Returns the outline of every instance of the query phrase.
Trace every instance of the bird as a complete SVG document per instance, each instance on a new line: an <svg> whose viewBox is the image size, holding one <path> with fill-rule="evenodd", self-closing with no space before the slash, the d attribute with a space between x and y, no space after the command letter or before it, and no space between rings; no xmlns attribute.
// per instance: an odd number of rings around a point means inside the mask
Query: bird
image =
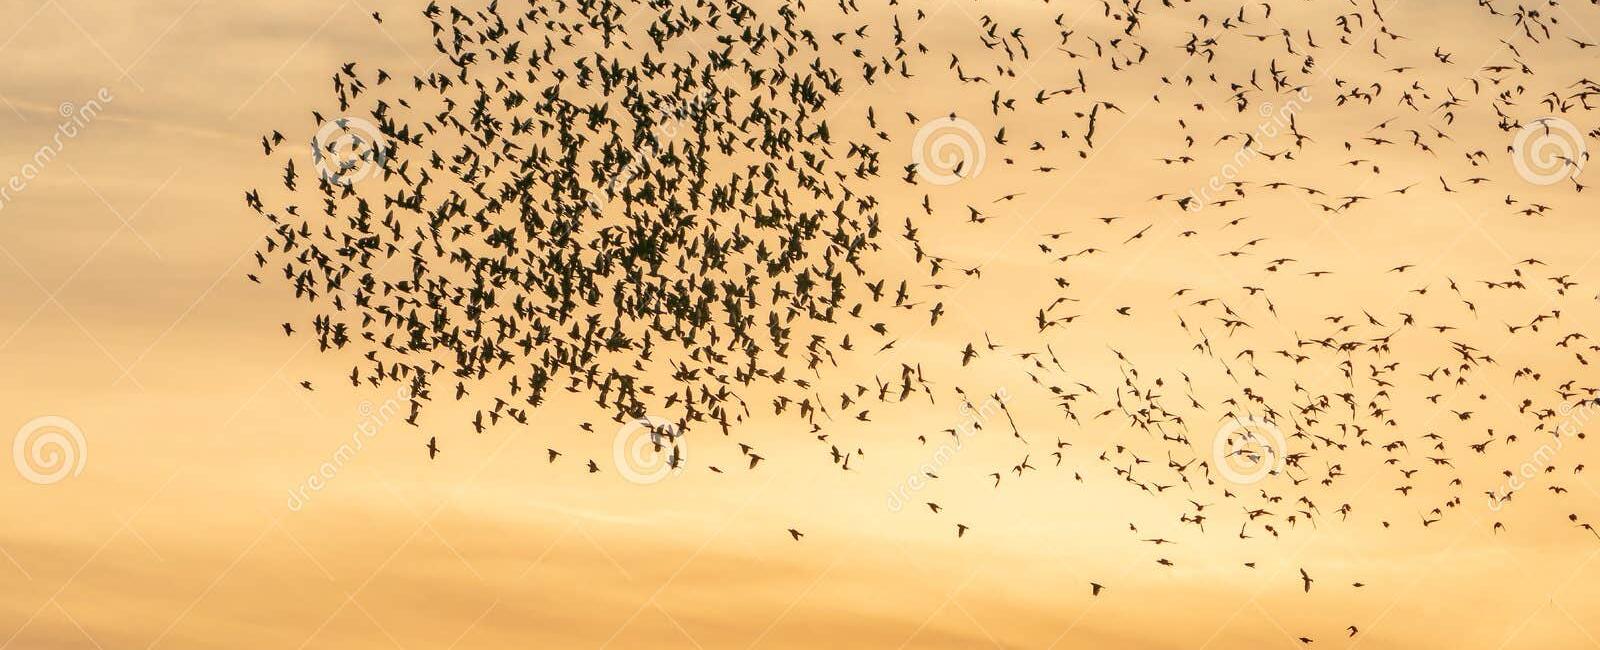
<svg viewBox="0 0 1600 650"><path fill-rule="evenodd" d="M1483 0L1451 20L1509 29L1504 50L1469 70L1425 19L1359 3L1190 8L1183 3L1106 3L1097 22L1045 7L993 6L949 31L923 9L892 1L865 15L850 1L804 8L685 3L637 28L638 5L602 0L538 5L430 3L421 14L440 54L439 69L394 76L364 60L335 66L324 102L261 135L262 171L250 173L243 209L263 231L239 272L264 305L297 304L259 325L340 362L354 387L403 387L404 426L418 426L424 410L452 417L438 437L556 427L546 463L610 452L609 424L549 420L592 406L678 469L709 472L738 491L749 478L725 461L692 467L681 443L742 453L746 472L811 461L840 481L896 460L878 449L986 447L955 465L910 466L911 476L950 491L924 497L931 514L965 521L974 504L944 496L963 489L996 501L1037 488L1114 487L1176 515L1170 521L1094 522L1138 548L1140 567L1176 565L1155 553L1210 543L1254 549L1339 524L1432 538L1480 499L1497 513L1491 532L1503 540L1526 531L1504 509L1572 502L1562 478L1579 472L1581 457L1539 452L1580 438L1564 418L1600 397L1587 378L1589 280L1554 251L1453 264L1372 245L1360 233L1433 203L1539 233L1581 206L1583 152L1548 158L1552 181L1531 197L1516 138L1547 138L1600 104L1600 85L1566 63L1593 39L1548 12ZM969 422L913 427L903 415L950 408ZM1071 185L1079 168L1139 180L1089 188ZM1600 533L1574 513L1559 530L1586 541ZM811 433L781 447L764 437L788 425ZM949 150L913 151L942 133L967 139ZM1102 153L1134 150L1124 167L1106 168ZM1531 479L1518 474L1527 457L1541 458ZM1134 120L1164 110L1159 130ZM952 542L941 524L915 530ZM1374 477L1372 497L1349 477ZM909 83L941 92L893 93ZM1004 395L980 384L1001 376Z"/></svg>

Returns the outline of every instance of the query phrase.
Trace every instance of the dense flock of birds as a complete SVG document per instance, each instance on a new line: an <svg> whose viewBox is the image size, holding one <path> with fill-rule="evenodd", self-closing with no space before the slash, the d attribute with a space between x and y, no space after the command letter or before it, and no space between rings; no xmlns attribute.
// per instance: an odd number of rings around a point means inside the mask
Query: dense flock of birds
<svg viewBox="0 0 1600 650"><path fill-rule="evenodd" d="M1458 514L1504 533L1503 507L1582 493L1581 427L1600 390L1585 372L1600 351L1581 326L1598 299L1576 269L1554 269L1538 258L1480 266L1483 277L1450 277L1420 260L1375 268L1360 307L1316 314L1277 309L1344 273L1276 250L1262 229L1278 217L1259 206L1287 200L1322 219L1402 212L1419 203L1470 205L1496 219L1544 220L1579 193L1587 151L1600 84L1585 77L1597 42L1572 15L1594 7L1484 0L1454 12L1503 37L1474 51L1448 51L1418 9L1397 10L1369 0L1318 3L1132 2L1001 4L894 0L820 2L499 1L423 7L441 63L402 77L352 61L333 74L336 108L315 112L310 151L276 130L261 139L266 155L281 166L283 192L249 190L248 206L271 225L249 280L286 287L318 315L281 328L354 360L350 383L409 387L413 425L426 405L442 398L476 405L472 420L427 436L430 458L457 435L525 424L552 399L590 400L621 423L652 416L652 440L673 468L696 469L679 443L734 444L757 472L763 440L741 424L761 409L802 421L830 461L846 472L867 444L844 433L880 406L952 397L976 411L985 395L935 371L996 363L1040 389L1019 397L1051 403L1062 423L1034 434L1000 403L1017 460L984 477L926 476L994 490L1044 471L1102 472L1185 510L1177 522L1127 526L1134 538L1159 550L1190 535L1274 538L1291 529L1370 515L1386 527L1428 527ZM895 344L941 323L992 256L964 260L924 244L923 228L1018 228L1001 215L1027 200L1051 207L1051 233L1004 256L1038 256L1054 277L1036 292L1018 291L1027 333L976 337L945 359L887 361L873 377L841 376L845 355L897 360ZM1150 163L1152 184L1184 179L1117 214L1085 214L1051 200L1146 108L1175 121ZM1177 241L1206 250L1239 286L1231 291L1173 286L1164 311L1128 304L1102 308L1080 265L1134 259ZM1170 353L1143 363L1108 333L1130 322L1169 330ZM955 155L920 156L910 142L963 127L974 132ZM1080 327L1107 341L1102 358L1056 354ZM1386 491L1417 513L1402 518L1363 512L1360 498ZM946 517L957 539L973 530L930 500L926 516ZM1573 510L1563 524L1600 542L1588 517ZM1076 434L1096 427L1122 432L1092 447ZM930 99L907 91L921 86L959 89ZM958 431L909 433L926 446Z"/></svg>

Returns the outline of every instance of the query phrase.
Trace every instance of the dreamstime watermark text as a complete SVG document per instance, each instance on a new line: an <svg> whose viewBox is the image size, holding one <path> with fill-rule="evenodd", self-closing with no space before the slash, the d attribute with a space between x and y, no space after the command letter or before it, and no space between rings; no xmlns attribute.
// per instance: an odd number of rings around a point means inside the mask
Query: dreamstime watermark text
<svg viewBox="0 0 1600 650"><path fill-rule="evenodd" d="M1594 416L1597 404L1593 399L1573 404L1562 404L1557 415L1563 419L1556 427L1551 441L1542 443L1521 463L1514 468L1498 488L1487 494L1489 510L1499 512L1515 493L1522 490L1547 469L1564 448L1567 437L1581 435L1583 427Z"/></svg>
<svg viewBox="0 0 1600 650"><path fill-rule="evenodd" d="M411 395L409 387L402 387L390 398L375 406L369 401L362 401L357 409L361 416L345 442L341 443L327 459L318 465L317 470L289 491L286 505L290 511L299 512L308 504L315 494L321 492L365 447L368 441L374 438L389 424L397 419L403 419L406 407Z"/></svg>
<svg viewBox="0 0 1600 650"><path fill-rule="evenodd" d="M1258 113L1263 119L1254 130L1245 135L1245 141L1229 161L1225 162L1209 179L1206 184L1189 192L1184 208L1191 212L1201 212L1220 193L1224 191L1227 184L1235 181L1243 170L1264 155L1261 148L1267 141L1275 139L1284 131L1294 129L1293 120L1313 98L1308 88L1302 88L1279 106L1267 101L1258 107ZM1270 154L1275 158L1278 154Z"/></svg>
<svg viewBox="0 0 1600 650"><path fill-rule="evenodd" d="M964 420L954 428L952 433L943 439L930 458L896 485L887 496L887 507L892 512L898 512L906 506L912 496L925 488L929 479L943 470L965 446L966 440L977 435L986 423L1003 414L1003 407L1011 398L1006 389L1002 387L976 407L967 401L959 408Z"/></svg>
<svg viewBox="0 0 1600 650"><path fill-rule="evenodd" d="M108 88L101 87L94 97L79 104L64 102L58 106L58 113L61 119L49 141L35 150L30 158L5 180L0 186L0 211L10 205L18 195L22 194L65 150L68 143L80 136L115 98Z"/></svg>

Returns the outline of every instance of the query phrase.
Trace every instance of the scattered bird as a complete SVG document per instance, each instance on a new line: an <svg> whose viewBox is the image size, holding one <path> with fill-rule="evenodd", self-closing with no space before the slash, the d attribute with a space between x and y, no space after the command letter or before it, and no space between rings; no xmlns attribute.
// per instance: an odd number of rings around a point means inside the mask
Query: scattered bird
<svg viewBox="0 0 1600 650"><path fill-rule="evenodd" d="M711 1L659 9L631 0L425 8L442 66L403 77L354 61L333 70L330 104L311 112L303 151L287 126L261 138L271 189L244 191L245 207L267 227L245 280L301 301L311 314L280 329L349 364L352 385L405 387L410 426L439 401L461 402L470 415L433 430L448 437L543 425L553 401L591 402L618 423L650 422L648 447L674 469L697 463L678 443L736 446L743 464L696 465L726 480L773 468L789 448L765 444L749 421L772 414L809 431L812 457L844 473L870 467L868 426L910 409L968 414L1007 457L977 468L918 469L925 480L1005 499L1018 485L1056 480L1069 491L1097 478L1182 513L1174 520L1128 524L1143 564L1199 539L1254 545L1349 521L1437 534L1474 505L1500 512L1528 500L1566 504L1578 457L1534 455L1582 437L1563 418L1600 400L1587 366L1600 352L1582 330L1595 299L1580 271L1536 258L1479 264L1472 279L1423 258L1353 260L1281 238L1287 204L1322 222L1372 227L1427 201L1467 205L1513 224L1563 217L1589 154L1575 149L1543 161L1555 181L1535 198L1516 173L1517 137L1552 138L1554 114L1591 125L1600 83L1536 63L1585 55L1593 40L1546 11L1487 0L1461 9L1510 31L1503 49L1472 70L1420 25L1371 4L1250 5L1200 13L1182 3L1107 2L1097 26L1050 7L990 7L957 38L933 38L937 13L891 1L870 18L848 0L803 11ZM1124 145L1152 149L1122 173L1140 178L1138 198L1094 188L1117 212L1094 212L1056 191L1101 152ZM957 238L1036 238L992 253L1041 272L1032 284L998 287L988 258L938 244L947 230ZM1196 251L1225 284L1156 276L1140 259ZM937 130L981 124L966 151L985 154L951 158L910 150ZM958 310L966 285L1010 292L1018 312ZM953 320L997 323L925 357L918 355ZM1119 143L1144 102L1165 106L1170 125ZM899 441L918 446L962 442L966 430L928 428ZM1145 292L1102 282L1104 268L1138 269ZM973 385L993 371L1038 390L997 392ZM583 421L575 444L611 444L608 428ZM884 91L891 84L949 84L932 98ZM1571 513L1561 530L1600 542L1592 521ZM1364 503L1349 476L1372 477L1385 497ZM1340 290L1361 289L1358 308L1314 299ZM960 501L941 498L924 515L962 517ZM548 447L546 470L576 472ZM1159 69L1153 95L1131 80ZM1158 356L1134 341L1177 344ZM1541 458L1532 479L1518 474L1528 457ZM1238 167L1225 183L1211 175L1224 164ZM1495 520L1496 540L1521 534ZM1063 72L1040 81L1035 65ZM1015 213L1039 215L1018 230Z"/></svg>

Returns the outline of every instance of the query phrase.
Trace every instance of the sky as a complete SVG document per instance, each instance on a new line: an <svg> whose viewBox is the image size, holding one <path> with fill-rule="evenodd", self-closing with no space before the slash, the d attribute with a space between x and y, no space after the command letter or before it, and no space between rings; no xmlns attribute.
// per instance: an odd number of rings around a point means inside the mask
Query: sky
<svg viewBox="0 0 1600 650"><path fill-rule="evenodd" d="M310 136L310 110L331 111L330 75L348 60L409 76L442 65L417 8L402 2L285 2L6 0L0 7L0 49L15 62L0 83L0 178L16 177L0 208L0 432L59 431L65 457L29 459L19 446L0 473L0 649L136 648L857 647L1305 647L1430 648L1586 647L1600 644L1600 541L1566 521L1600 496L1580 474L1560 478L1570 491L1559 501L1531 487L1513 512L1493 512L1477 501L1432 527L1413 523L1435 504L1394 494L1392 469L1370 454L1344 468L1353 478L1323 496L1323 518L1274 535L1197 534L1178 518L1193 511L1181 498L1152 498L1094 459L1127 431L1107 421L1069 425L1016 358L994 353L963 369L957 351L987 334L1004 343L1035 335L1033 312L1052 299L1062 268L1036 247L1117 242L1137 230L1098 221L1111 214L1155 226L1143 243L1073 264L1083 320L1049 340L1080 379L1116 381L1111 345L1167 376L1190 356L1167 316L1172 288L1238 289L1240 269L1215 251L1249 239L1217 228L1240 215L1281 254L1336 275L1272 286L1284 327L1259 327L1230 342L1270 350L1336 312L1443 309L1407 293L1428 280L1386 270L1411 263L1427 278L1505 278L1530 255L1581 279L1597 255L1591 197L1564 186L1466 189L1463 163L1400 155L1376 174L1342 164L1338 132L1362 132L1384 112L1354 118L1313 87L1296 119L1318 141L1295 182L1365 183L1373 194L1447 173L1463 194L1399 194L1365 209L1331 214L1292 194L1188 216L1149 197L1222 171L1161 164L1186 118L1210 133L1250 130L1269 114L1238 114L1214 86L1182 91L1159 80L1200 73L1179 52L1161 51L1134 74L1095 77L1095 91L1125 95L1093 153L1045 182L986 142L1000 124L987 98L934 77L871 86L831 109L858 121L867 105L898 121L903 107L928 119L957 110L984 134L985 169L949 186L900 184L912 134L885 145L885 223L920 214L925 192L941 209L920 223L928 247L983 276L955 276L939 327L905 315L894 360L861 350L834 369L845 385L909 359L976 396L1004 394L1041 467L1051 438L1075 441L1060 466L991 488L986 477L1028 453L994 413L975 415L951 399L875 407L872 421L830 424L830 434L863 453L842 473L803 425L758 410L731 439L689 438L691 470L631 481L619 461L619 428L582 399L556 399L529 424L470 432L471 405L439 402L412 428L398 386L348 386L349 356L319 353L310 338L282 335L280 322L306 322L312 312L283 287L246 281L267 225L242 202L246 189L275 182L279 169L261 157L260 136L281 127L295 144ZM1432 40L1474 65L1512 57L1491 47L1507 28L1467 8L1403 0L1383 10L1425 52ZM1041 29L1059 12L1094 23L1099 3L981 3L922 2L930 18L915 38L978 56L971 36L985 14ZM1549 306L1544 294L1486 301L1470 331L1491 338L1504 323ZM1533 448L1520 446L1503 457L1460 461L1476 496ZM1357 77L1388 65L1359 51L1319 53L1329 77ZM1081 123L1038 110L1008 127L1021 143ZM1510 136L1483 125L1477 103L1451 132L1501 151ZM1510 342L1496 355L1505 367L1566 363L1549 350ZM1020 84L1068 84L1076 64L1060 57L1022 71ZM1552 80L1594 69L1590 49L1540 60ZM1600 10L1577 3L1549 10L1567 25L1600 32ZM1507 192L1557 207L1543 219L1514 218L1499 200ZM1451 395L1440 408L1476 403L1492 423L1497 396ZM958 448L940 453L938 431L977 423ZM886 242L882 268L914 268L903 245ZM747 471L735 441L753 441L767 460ZM1578 445L1555 452L1564 471L1586 458ZM1207 219L1205 243L1182 236L1189 219ZM1271 162L1249 162L1239 177L1266 181ZM1566 302L1581 327L1593 290ZM1426 347L1397 357L1425 365L1441 351ZM1361 510L1342 522L1327 507L1342 500ZM1148 30L1172 38L1188 27L1153 21ZM993 216L987 224L966 222L968 204ZM1180 540L1159 549L1136 541L1150 535ZM1119 320L1116 306L1161 318ZM1280 6L1278 20L1293 24L1302 8ZM430 462L424 443L436 435L443 451ZM1406 414L1442 428L1433 411ZM1207 443L1216 421L1193 425ZM1319 580L1304 593L1300 569ZM1194 118L1187 102L1214 106Z"/></svg>

